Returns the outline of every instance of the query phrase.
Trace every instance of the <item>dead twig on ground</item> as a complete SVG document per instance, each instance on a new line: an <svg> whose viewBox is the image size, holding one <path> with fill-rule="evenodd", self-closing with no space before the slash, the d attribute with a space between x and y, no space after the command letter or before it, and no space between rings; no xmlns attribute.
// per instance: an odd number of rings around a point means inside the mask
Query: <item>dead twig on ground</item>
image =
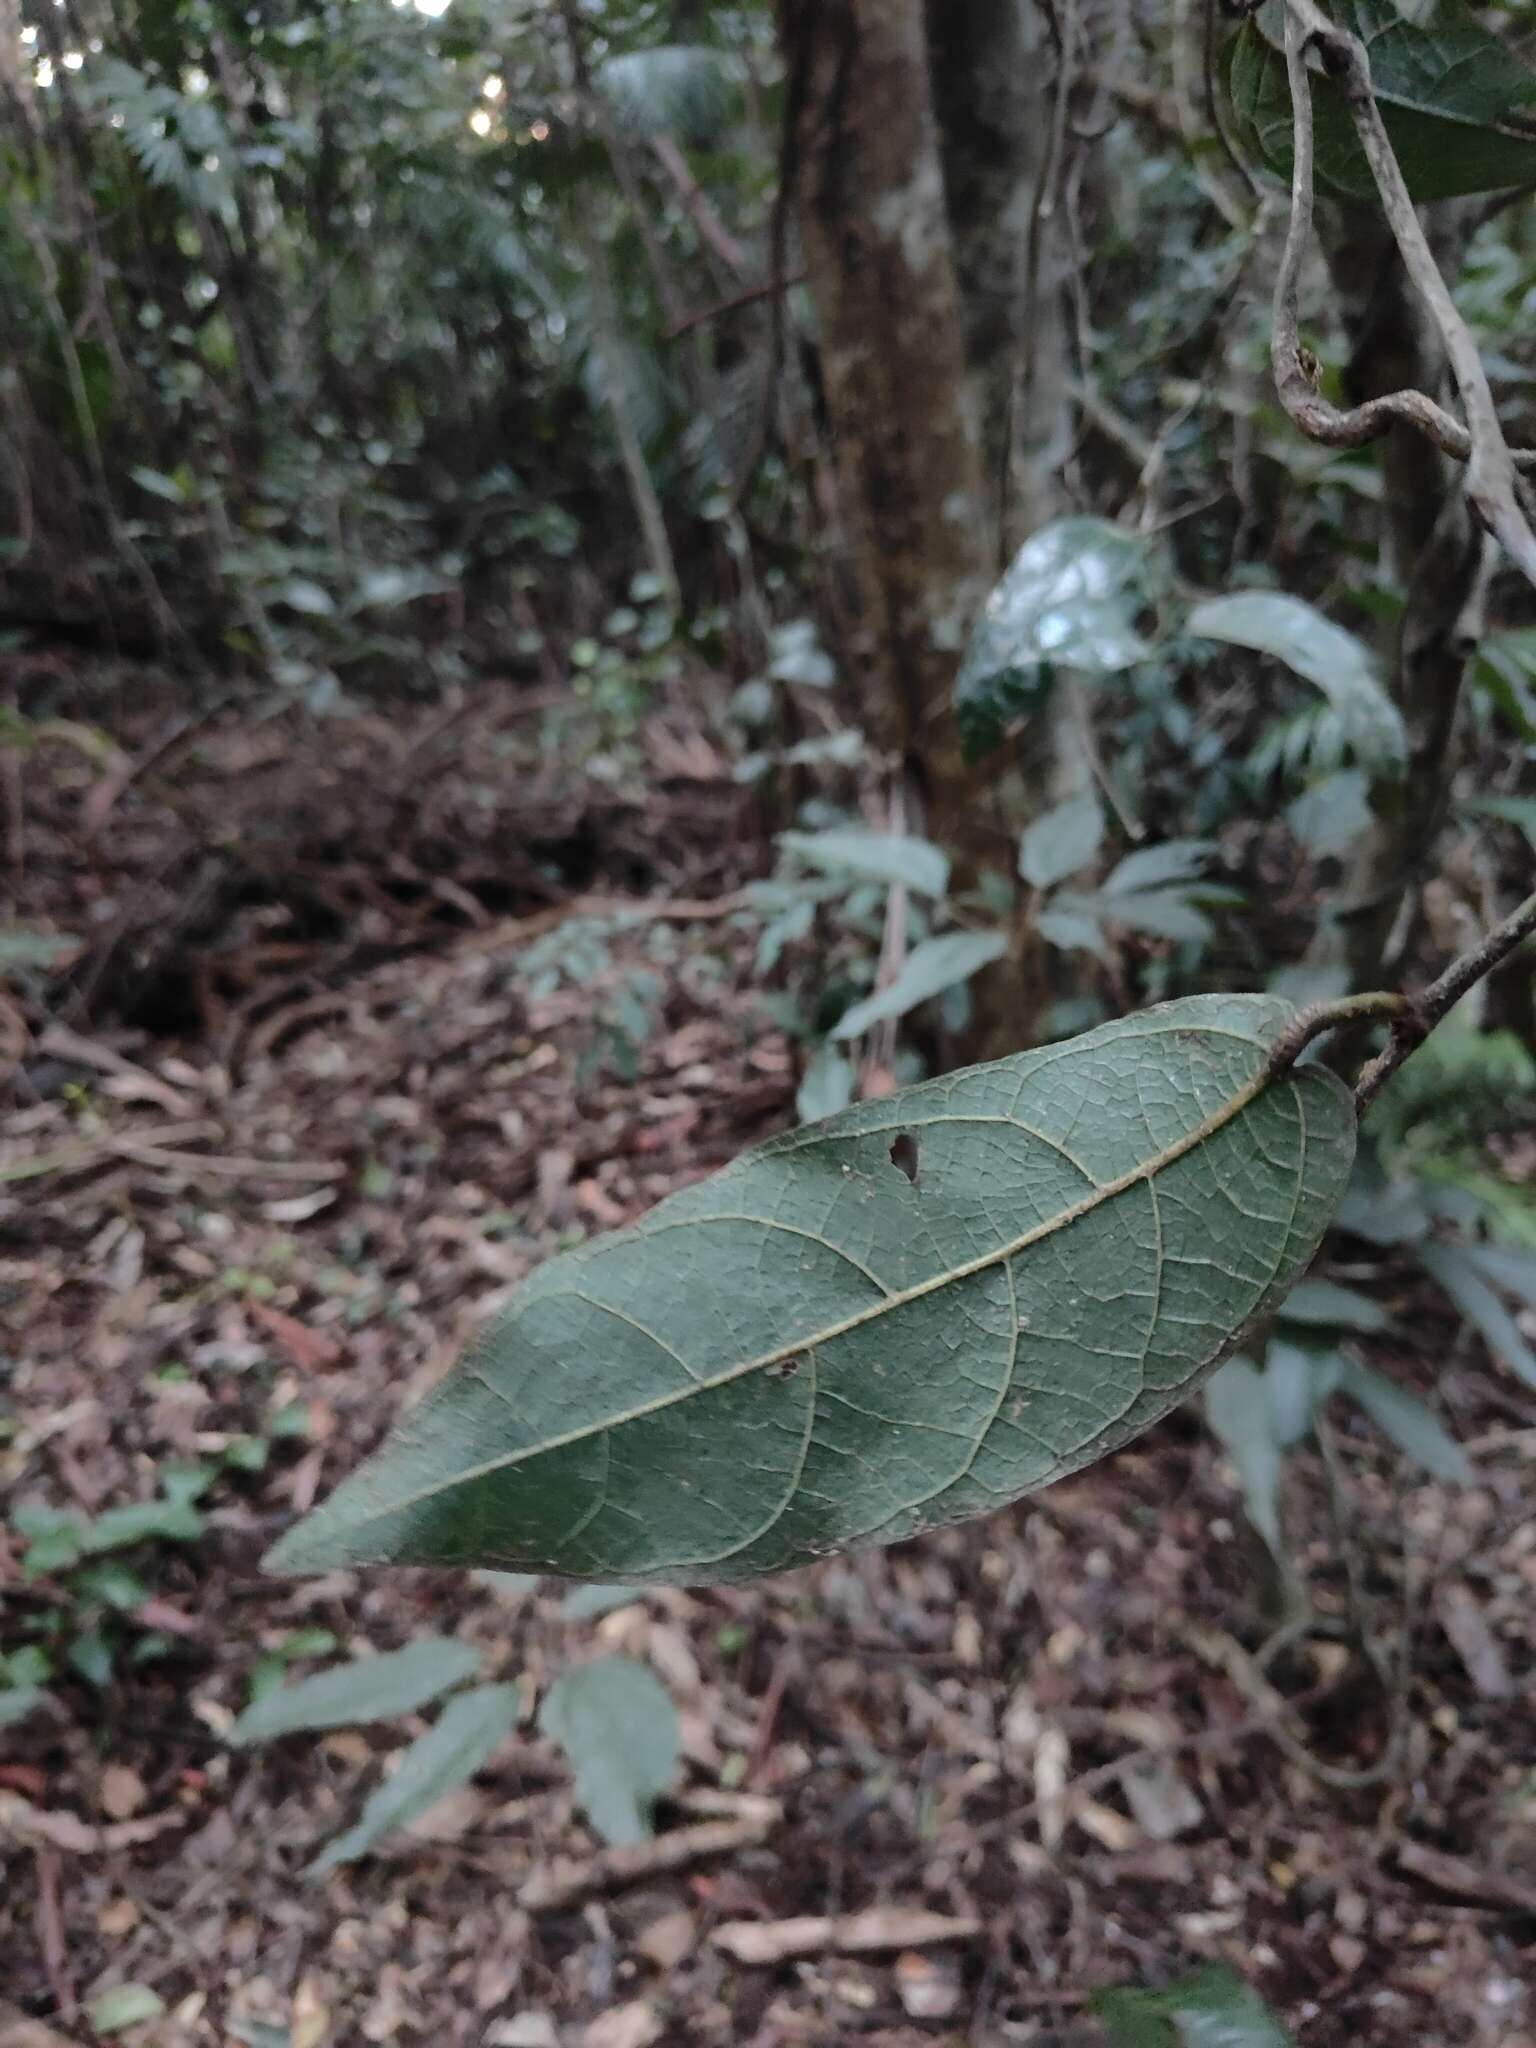
<svg viewBox="0 0 1536 2048"><path fill-rule="evenodd" d="M711 1933L711 1943L737 1962L753 1966L769 1966L793 1959L829 1953L849 1955L872 1954L974 1940L982 1931L979 1919L952 1917L921 1909L885 1907L840 1917L802 1916L774 1922L726 1921Z"/></svg>
<svg viewBox="0 0 1536 2048"><path fill-rule="evenodd" d="M25 1843L48 1846L66 1853L84 1855L111 1854L151 1841L172 1828L186 1825L188 1816L181 1807L101 1826L86 1823L70 1812L42 1809L20 1795L0 1788L0 1838L9 1835Z"/></svg>
<svg viewBox="0 0 1536 2048"><path fill-rule="evenodd" d="M560 1861L535 1870L518 1891L517 1904L525 1911L540 1912L566 1909L593 1896L638 1883L689 1864L756 1846L767 1839L779 1816L777 1807L772 1815L760 1814L733 1820L705 1822L664 1833L647 1842L609 1847L579 1862Z"/></svg>

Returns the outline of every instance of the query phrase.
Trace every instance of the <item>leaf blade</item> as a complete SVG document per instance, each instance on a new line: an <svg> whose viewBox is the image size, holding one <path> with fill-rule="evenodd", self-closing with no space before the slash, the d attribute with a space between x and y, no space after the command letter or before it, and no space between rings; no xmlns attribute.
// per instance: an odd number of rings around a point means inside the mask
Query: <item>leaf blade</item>
<svg viewBox="0 0 1536 2048"><path fill-rule="evenodd" d="M1037 890L1049 889L1084 867L1098 849L1104 834L1104 816L1095 794L1086 789L1032 821L1021 837L1017 865L1020 876Z"/></svg>
<svg viewBox="0 0 1536 2048"><path fill-rule="evenodd" d="M1470 1485L1476 1476L1470 1459L1424 1403L1385 1377L1346 1358L1338 1389L1358 1404L1401 1451L1435 1477L1460 1485Z"/></svg>
<svg viewBox="0 0 1536 2048"><path fill-rule="evenodd" d="M1007 942L997 933L951 932L923 941L910 952L898 974L889 984L847 1011L829 1034L834 1041L846 1041L861 1035L876 1023L900 1017L969 978L985 966L1003 957Z"/></svg>
<svg viewBox="0 0 1536 2048"><path fill-rule="evenodd" d="M835 828L818 832L786 831L778 834L779 847L824 873L849 876L890 885L902 884L928 897L943 898L949 886L949 861L940 849L924 839L901 834L885 834L852 828Z"/></svg>
<svg viewBox="0 0 1536 2048"><path fill-rule="evenodd" d="M520 1718L523 1696L514 1684L480 1686L451 1700L431 1728L408 1747L394 1772L367 1800L357 1823L331 1843L309 1865L306 1875L314 1879L343 1863L358 1860L387 1832L416 1818L479 1769Z"/></svg>
<svg viewBox="0 0 1536 2048"><path fill-rule="evenodd" d="M559 1742L574 1767L578 1795L594 1827L610 1845L632 1844L651 1837L650 1807L670 1782L681 1749L677 1713L664 1687L646 1667L626 1657L606 1657L573 1667L559 1678L546 1695L539 1714L539 1729Z"/></svg>
<svg viewBox="0 0 1536 2048"><path fill-rule="evenodd" d="M1403 761L1407 745L1401 715L1381 684L1374 655L1364 643L1302 600L1280 592L1248 590L1213 599L1194 607L1188 622L1192 634L1274 656L1322 692L1342 720L1351 743L1366 761L1386 765Z"/></svg>
<svg viewBox="0 0 1536 2048"><path fill-rule="evenodd" d="M1338 26L1358 36L1368 49L1374 93L1413 198L1425 202L1536 183L1536 132L1529 115L1536 98L1536 77L1457 0L1437 0L1411 18L1392 0L1335 0L1330 11ZM1293 120L1283 52L1251 20L1235 35L1224 56L1227 88L1243 144L1287 177L1292 165ZM1347 197L1377 203L1377 188L1360 145L1342 88L1325 75L1311 76L1317 177Z"/></svg>
<svg viewBox="0 0 1536 2048"><path fill-rule="evenodd" d="M539 1269L489 1335L374 1460L277 1547L268 1564L279 1571L367 1561L474 1562L610 1581L720 1581L788 1567L857 1542L886 1542L990 1509L1093 1461L1177 1405L1305 1267L1346 1184L1355 1138L1349 1094L1312 1064L1271 1079L1268 1046L1294 1013L1273 997L1205 997L1159 1007L1048 1049L950 1076L777 1139L661 1205L634 1227ZM900 1137L912 1139L912 1177L893 1158Z"/></svg>
<svg viewBox="0 0 1536 2048"><path fill-rule="evenodd" d="M262 1694L242 1712L230 1732L229 1741L242 1747L295 1732L369 1723L416 1711L479 1669L479 1653L450 1638L423 1635L398 1651L359 1659Z"/></svg>
<svg viewBox="0 0 1536 2048"><path fill-rule="evenodd" d="M954 687L954 711L968 749L980 753L997 742L1011 716L1037 708L1049 693L1054 668L1065 667L1096 679L1133 667L1149 652L1134 623L1143 600L1147 563L1145 543L1126 530L1100 519L1072 516L1042 528L1025 543L990 596L969 641Z"/></svg>

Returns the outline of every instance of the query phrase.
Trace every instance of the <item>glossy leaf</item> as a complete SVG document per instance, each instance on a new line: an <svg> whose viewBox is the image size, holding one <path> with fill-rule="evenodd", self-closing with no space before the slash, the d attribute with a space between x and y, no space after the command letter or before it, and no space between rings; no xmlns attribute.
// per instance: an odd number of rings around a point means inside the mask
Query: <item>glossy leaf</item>
<svg viewBox="0 0 1536 2048"><path fill-rule="evenodd" d="M997 743L1010 719L1043 703L1058 667L1095 679L1128 669L1149 652L1135 625L1145 601L1146 552L1135 535L1103 520L1074 516L1043 528L1026 542L991 595L971 637L955 685L954 710L968 749L978 753Z"/></svg>
<svg viewBox="0 0 1536 2048"><path fill-rule="evenodd" d="M680 1738L676 1712L665 1689L646 1667L628 1658L610 1657L577 1666L562 1674L546 1696L539 1715L540 1730L558 1741L573 1765L578 1796L594 1828L611 1844L633 1843L650 1837L652 1805L671 1780L679 1755Z"/></svg>
<svg viewBox="0 0 1536 2048"><path fill-rule="evenodd" d="M1097 851L1103 839L1105 818L1093 792L1083 791L1035 819L1022 835L1017 865L1020 876L1037 890L1049 889L1084 867Z"/></svg>
<svg viewBox="0 0 1536 2048"><path fill-rule="evenodd" d="M889 985L852 1007L837 1023L831 1036L840 1042L857 1037L879 1022L902 1017L915 1008L963 982L1007 952L1006 940L996 932L952 932L922 942L913 949Z"/></svg>
<svg viewBox="0 0 1536 2048"><path fill-rule="evenodd" d="M1151 936L1192 944L1204 944L1210 937L1213 929L1210 920L1184 891L1165 889L1110 895L1106 890L1101 897L1104 913L1108 918L1132 930Z"/></svg>
<svg viewBox="0 0 1536 2048"><path fill-rule="evenodd" d="M1322 692L1342 722L1351 747L1368 766L1401 763L1407 750L1401 715L1383 688L1374 655L1364 643L1300 599L1276 592L1246 591L1208 601L1194 608L1188 621L1191 633L1274 656Z"/></svg>
<svg viewBox="0 0 1536 2048"><path fill-rule="evenodd" d="M1493 1245L1467 1246L1464 1255L1471 1266L1496 1287L1517 1296L1528 1308L1536 1309L1536 1251Z"/></svg>
<svg viewBox="0 0 1536 2048"><path fill-rule="evenodd" d="M396 1717L421 1708L478 1670L480 1656L468 1646L448 1638L422 1636L398 1651L357 1659L289 1685L266 1690L240 1715L229 1735L232 1742L242 1746L299 1731L357 1725Z"/></svg>
<svg viewBox="0 0 1536 2048"><path fill-rule="evenodd" d="M1339 1227L1382 1247L1415 1244L1426 1236L1432 1223L1419 1186L1412 1181L1387 1179L1369 1154L1364 1154L1354 1182L1340 1204L1336 1220Z"/></svg>
<svg viewBox="0 0 1536 2048"><path fill-rule="evenodd" d="M49 1696L43 1688L36 1686L0 1686L0 1730L24 1719L48 1700Z"/></svg>
<svg viewBox="0 0 1536 2048"><path fill-rule="evenodd" d="M377 1455L275 1549L272 1568L298 1571L361 1562L494 1564L604 1580L696 1582L749 1578L866 1542L892 1541L999 1506L1106 1455L1185 1399L1304 1270L1346 1186L1355 1142L1350 1093L1319 1063L1272 1078L1269 1047L1295 1013L1272 997L1195 997L1118 1020L1069 1042L941 1078L776 1139L663 1203L633 1227L548 1263L522 1284L499 1321Z"/></svg>
<svg viewBox="0 0 1536 2048"><path fill-rule="evenodd" d="M417 1818L481 1768L522 1715L522 1692L513 1684L479 1686L449 1701L432 1728L408 1747L392 1775L371 1794L356 1825L333 1842L308 1866L311 1878L365 1855L384 1834Z"/></svg>
<svg viewBox="0 0 1536 2048"><path fill-rule="evenodd" d="M623 1584L588 1583L575 1588L564 1597L561 1604L562 1617L568 1621L594 1620L608 1613L633 1604L645 1597L642 1590Z"/></svg>
<svg viewBox="0 0 1536 2048"><path fill-rule="evenodd" d="M1035 920L1035 929L1051 945L1065 952L1086 951L1107 962L1112 958L1099 916L1097 899L1090 897L1073 897L1069 900L1057 894Z"/></svg>
<svg viewBox="0 0 1536 2048"><path fill-rule="evenodd" d="M1536 184L1536 76L1458 0L1435 0L1410 12L1392 0L1328 0L1331 18L1366 44L1376 98L1409 189L1420 202ZM1226 52L1226 82L1239 137L1247 148L1287 178L1292 167L1292 111L1283 50L1254 22L1245 23ZM1348 197L1379 203L1376 185L1358 141L1341 86L1316 72L1311 79L1318 182Z"/></svg>

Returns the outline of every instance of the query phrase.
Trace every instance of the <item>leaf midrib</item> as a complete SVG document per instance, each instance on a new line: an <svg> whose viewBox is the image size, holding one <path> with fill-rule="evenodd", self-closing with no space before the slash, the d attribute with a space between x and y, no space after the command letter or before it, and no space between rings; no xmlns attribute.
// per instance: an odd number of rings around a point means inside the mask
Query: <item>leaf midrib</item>
<svg viewBox="0 0 1536 2048"><path fill-rule="evenodd" d="M643 1419L697 1395L713 1391L832 1342L869 1323L988 1268L1010 1262L1028 1247L1066 1228L1135 1187L1149 1182L1231 1122L1280 1080L1266 1061L1248 1083L1186 1134L1114 1180L1103 1183L1053 1217L1035 1225L1010 1242L870 1304L834 1324L731 1367L712 1378L699 1380L618 1414L485 1461L379 1507L367 1517L369 1523L407 1510L436 1496ZM472 1374L493 1393L499 1392L476 1366Z"/></svg>
<svg viewBox="0 0 1536 2048"><path fill-rule="evenodd" d="M1370 64L1372 90L1379 104L1430 120L1492 136L1500 140L1536 145L1536 129L1508 125L1509 111L1494 117L1479 117L1432 99L1413 96L1416 89L1384 82L1377 76L1373 53L1376 44L1385 37L1398 32L1405 24L1400 22L1384 22L1370 31L1350 30L1362 44ZM1277 112L1270 129L1290 135L1291 121ZM1456 69L1474 60L1472 55L1463 56L1435 83L1442 84ZM1309 78L1337 86L1322 73L1309 72ZM1281 56L1266 36L1266 44L1273 56ZM1524 103L1529 104L1531 95L1526 95Z"/></svg>

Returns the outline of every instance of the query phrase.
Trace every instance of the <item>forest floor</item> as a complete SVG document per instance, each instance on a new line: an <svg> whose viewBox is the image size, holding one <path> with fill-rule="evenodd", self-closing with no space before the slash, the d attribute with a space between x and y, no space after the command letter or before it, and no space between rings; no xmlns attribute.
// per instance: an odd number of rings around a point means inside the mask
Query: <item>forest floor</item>
<svg viewBox="0 0 1536 2048"><path fill-rule="evenodd" d="M797 1055L754 989L754 932L729 914L730 893L763 865L761 825L709 739L680 713L641 729L625 774L484 709L387 719L168 727L142 705L115 713L120 756L40 748L5 817L15 920L77 935L43 1006L28 969L0 1010L11 1078L0 1165L0 1303L8 1328L0 1497L92 1512L153 1497L160 1469L194 1458L216 1467L199 1541L150 1545L102 1685L66 1671L45 1706L0 1734L0 2048L93 2040L84 2014L105 1985L146 1985L164 2006L128 2042L291 2048L430 2042L509 2048L972 2044L1091 2048L1091 1995L1225 1960L1264 1994L1304 2048L1536 2048L1536 1532L1529 1506L1535 1435L1480 1352L1457 1349L1458 1429L1480 1441L1479 1484L1462 1492L1414 1481L1376 1435L1343 1432L1339 1527L1315 1458L1299 1457L1290 1510L1314 1605L1412 1658L1392 1700L1342 1631L1308 1636L1260 1670L1252 1655L1273 1629L1230 1468L1189 1410L1104 1464L988 1521L742 1589L647 1593L590 1620L567 1617L561 1587L408 1572L275 1583L255 1569L266 1542L353 1466L541 1257L630 1217L793 1117ZM359 1653L446 1633L524 1689L530 1714L470 1784L366 1859L306 1883L301 1868L357 1810L416 1721L234 1749L224 1740L260 1658L316 1628ZM650 1860L614 1879L531 1712L550 1678L601 1646L649 1661L680 1708L686 1762ZM80 1594L64 1574L27 1579L0 1529L0 1609L7 1648L47 1625L67 1644ZM1443 1307L1405 1290L1373 1361L1422 1389L1452 1352ZM741 1962L714 1935L753 1921L780 1960ZM914 1908L955 1922L942 1940L900 1919Z"/></svg>

